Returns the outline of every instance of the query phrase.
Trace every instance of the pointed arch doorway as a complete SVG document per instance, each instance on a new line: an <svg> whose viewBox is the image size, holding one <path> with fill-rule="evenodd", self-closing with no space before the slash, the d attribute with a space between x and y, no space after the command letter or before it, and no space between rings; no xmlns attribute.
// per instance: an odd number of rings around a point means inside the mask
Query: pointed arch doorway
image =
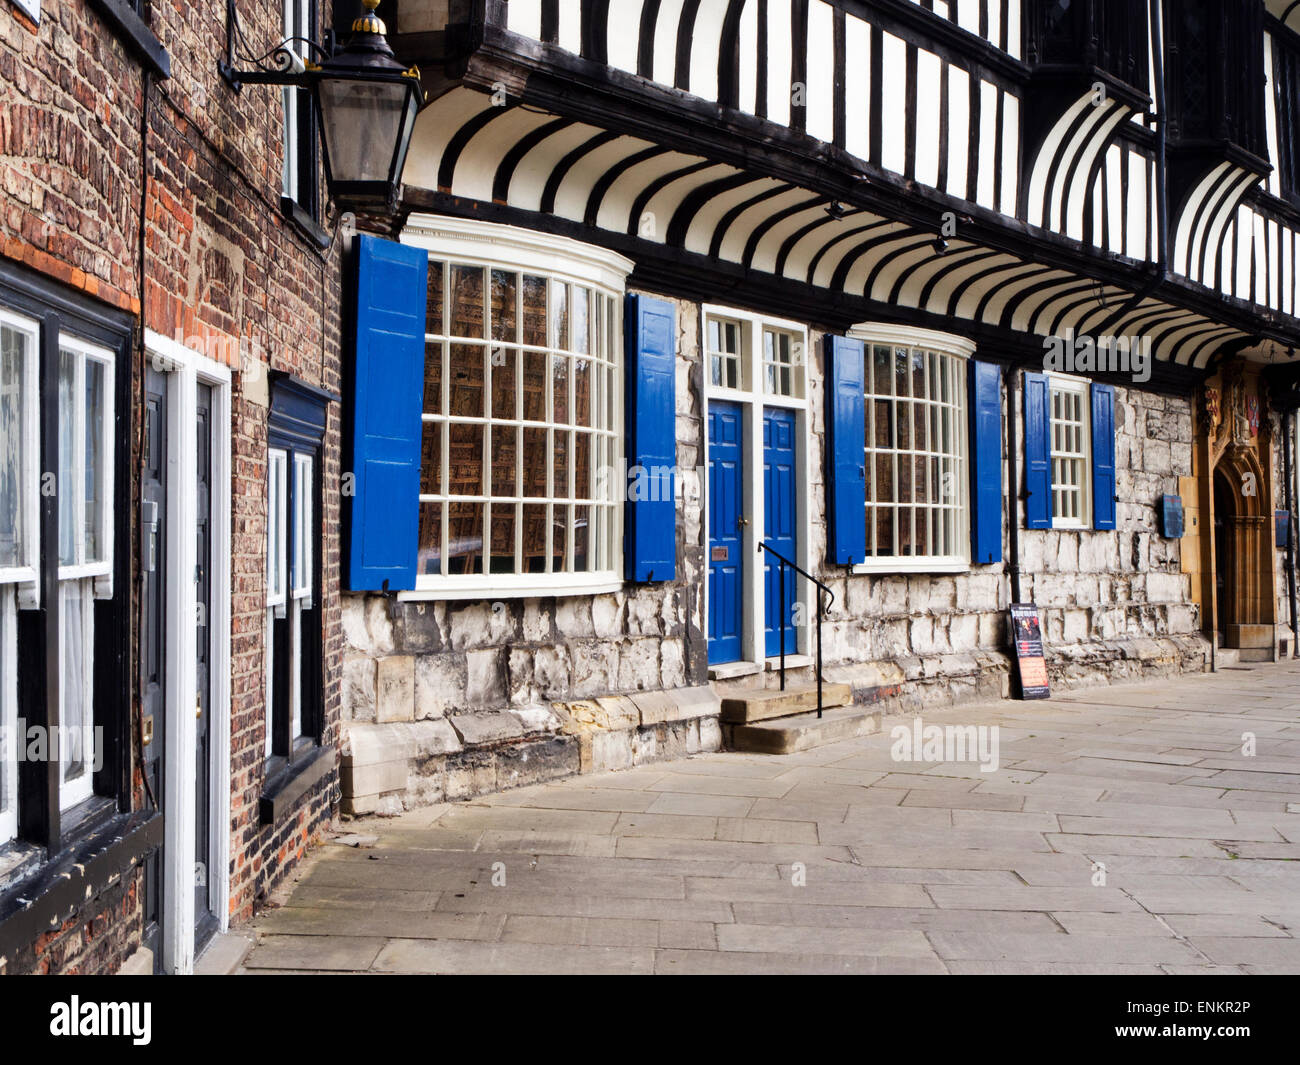
<svg viewBox="0 0 1300 1065"><path fill-rule="evenodd" d="M1273 613L1270 524L1265 504L1268 482L1253 448L1229 447L1213 469L1216 626L1221 647L1239 649L1269 648L1273 647Z"/></svg>

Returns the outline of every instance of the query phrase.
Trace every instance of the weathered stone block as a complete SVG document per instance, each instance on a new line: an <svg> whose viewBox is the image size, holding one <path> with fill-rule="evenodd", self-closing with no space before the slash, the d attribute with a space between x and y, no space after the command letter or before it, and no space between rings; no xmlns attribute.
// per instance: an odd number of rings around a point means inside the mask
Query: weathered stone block
<svg viewBox="0 0 1300 1065"><path fill-rule="evenodd" d="M709 686L670 691L655 691L635 694L629 697L640 713L640 723L642 727L708 716L717 716L721 709L719 698Z"/></svg>
<svg viewBox="0 0 1300 1065"><path fill-rule="evenodd" d="M374 721L376 714L376 662L368 657L348 657L343 663L341 692L342 714L344 720L361 721Z"/></svg>
<svg viewBox="0 0 1300 1065"><path fill-rule="evenodd" d="M376 720L381 723L388 722L411 721L415 719L415 659L410 655L391 655L379 660L377 664L377 689Z"/></svg>
<svg viewBox="0 0 1300 1065"><path fill-rule="evenodd" d="M419 655L415 659L415 719L420 720L444 717L449 711L465 706L466 681L464 660L460 655L446 654Z"/></svg>
<svg viewBox="0 0 1300 1065"><path fill-rule="evenodd" d="M584 738L590 741L591 764L590 771L597 772L630 768L633 764L633 749L636 730L595 732Z"/></svg>
<svg viewBox="0 0 1300 1065"><path fill-rule="evenodd" d="M466 655L466 705L473 708L498 706L504 704L506 700L501 664L501 654L497 649L469 651Z"/></svg>
<svg viewBox="0 0 1300 1065"><path fill-rule="evenodd" d="M499 711L489 711L456 715L448 719L466 747L480 746L522 737L524 730L519 720L511 714Z"/></svg>

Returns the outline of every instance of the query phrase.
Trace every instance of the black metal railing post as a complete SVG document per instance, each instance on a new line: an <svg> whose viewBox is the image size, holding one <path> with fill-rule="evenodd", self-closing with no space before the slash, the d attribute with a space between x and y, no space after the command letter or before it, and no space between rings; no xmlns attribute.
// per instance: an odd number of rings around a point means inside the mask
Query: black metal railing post
<svg viewBox="0 0 1300 1065"><path fill-rule="evenodd" d="M787 567L813 584L818 589L817 600L816 665L818 698L817 703L818 718L823 716L823 676L822 629L825 609L829 604L824 596L829 595L829 603L834 601L834 593L829 587L792 561L761 541L758 545L758 553L766 552L779 562L779 588L781 617L780 626L780 687L783 692L786 688L786 622L785 571Z"/></svg>
<svg viewBox="0 0 1300 1065"><path fill-rule="evenodd" d="M783 562L779 569L779 584L780 634L780 691L786 691L786 676L785 653L786 628L785 564Z"/></svg>

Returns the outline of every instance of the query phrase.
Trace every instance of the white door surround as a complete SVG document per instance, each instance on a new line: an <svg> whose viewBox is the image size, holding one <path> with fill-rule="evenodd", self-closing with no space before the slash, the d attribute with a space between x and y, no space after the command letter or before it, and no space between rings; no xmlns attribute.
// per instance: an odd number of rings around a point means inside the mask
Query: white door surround
<svg viewBox="0 0 1300 1065"><path fill-rule="evenodd" d="M211 860L208 864L213 904L221 932L228 928L230 837L230 597L231 369L152 330L145 330L146 355L155 369L169 376L166 433L169 441L167 479L168 504L167 573L178 576L195 573L197 478L193 463L196 445L196 390L199 383L212 387L211 603L207 631L210 635ZM177 579L167 582L166 698L163 901L162 967L169 973L186 974L193 971L196 914L194 910L196 793L193 767L196 757L196 631L197 593L195 580Z"/></svg>

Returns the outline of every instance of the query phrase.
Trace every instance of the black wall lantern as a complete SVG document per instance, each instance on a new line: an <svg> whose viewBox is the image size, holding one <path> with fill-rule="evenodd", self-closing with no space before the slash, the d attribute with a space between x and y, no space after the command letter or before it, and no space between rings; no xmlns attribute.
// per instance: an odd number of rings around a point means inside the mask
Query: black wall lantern
<svg viewBox="0 0 1300 1065"><path fill-rule="evenodd" d="M222 76L237 91L247 84L297 85L312 90L324 147L326 174L331 197L341 209L372 215L392 215L396 211L402 171L422 96L418 68L404 69L387 42L385 23L374 13L381 0L362 0L366 12L353 22L347 46L336 49L333 34L328 32L322 45L303 38L288 38L260 59L249 60L254 70L234 69L236 43L244 43L232 0L227 0L228 16L227 60L219 65ZM294 46L304 44L319 61L300 59Z"/></svg>

